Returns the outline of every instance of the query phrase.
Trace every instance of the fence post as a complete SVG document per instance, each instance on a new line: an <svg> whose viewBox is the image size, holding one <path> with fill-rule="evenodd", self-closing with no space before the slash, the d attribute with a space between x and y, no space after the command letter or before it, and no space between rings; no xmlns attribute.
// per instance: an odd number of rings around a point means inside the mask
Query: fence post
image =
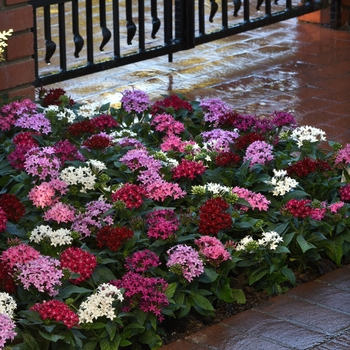
<svg viewBox="0 0 350 350"><path fill-rule="evenodd" d="M29 98L35 100L35 87L31 84L35 81L34 61L32 57L34 53L34 40L32 31L33 25L33 13L32 6L28 5L27 0L4 0L0 2L0 31L13 29L12 35L8 40L4 55L5 61L0 63L0 95L7 93L11 99L15 96Z"/></svg>
<svg viewBox="0 0 350 350"><path fill-rule="evenodd" d="M183 49L189 49L195 47L195 5L194 0L175 0L175 41L182 43Z"/></svg>

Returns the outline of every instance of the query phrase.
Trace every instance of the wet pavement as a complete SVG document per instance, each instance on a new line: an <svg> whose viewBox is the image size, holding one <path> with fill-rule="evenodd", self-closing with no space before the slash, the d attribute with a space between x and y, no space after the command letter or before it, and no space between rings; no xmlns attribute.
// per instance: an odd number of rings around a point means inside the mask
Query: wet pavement
<svg viewBox="0 0 350 350"><path fill-rule="evenodd" d="M275 297L257 307L227 319L218 324L211 326L184 339L172 343L161 348L163 350L203 350L207 349L216 350L285 350L289 349L300 350L348 350L350 346L350 265L327 274L316 280L294 288L283 295Z"/></svg>
<svg viewBox="0 0 350 350"><path fill-rule="evenodd" d="M327 139L350 144L350 32L345 30L333 30L293 19L284 22L200 46L184 52L174 54L174 63L167 63L167 56L48 86L46 87L62 87L76 100L118 104L123 90L133 88L147 92L153 102L164 94L181 93L191 99L200 99L208 97L220 98L243 114L266 115L278 110L292 111L299 124L318 127L326 131ZM262 350L307 349L330 350L344 350L350 348L350 266L329 273L317 280L292 289L284 295L275 297L258 307L232 317L182 340L163 347L162 350L200 350L204 349L221 350L227 349Z"/></svg>
<svg viewBox="0 0 350 350"><path fill-rule="evenodd" d="M328 139L344 143L350 142L350 30L334 30L317 25L301 22L296 19L292 19L283 22L198 46L193 49L174 54L172 63L168 62L167 56L156 58L47 86L64 88L77 101L97 101L101 103L110 102L117 105L121 98L121 92L132 87L147 92L153 102L165 94L181 93L191 99L200 99L208 97L220 98L242 114L268 115L277 110L292 111L300 125L309 125L323 129L326 133Z"/></svg>

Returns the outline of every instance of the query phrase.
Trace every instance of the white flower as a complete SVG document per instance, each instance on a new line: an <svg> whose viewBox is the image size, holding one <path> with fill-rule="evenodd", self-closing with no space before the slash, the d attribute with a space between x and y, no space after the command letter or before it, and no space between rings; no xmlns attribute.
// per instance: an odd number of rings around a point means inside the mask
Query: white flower
<svg viewBox="0 0 350 350"><path fill-rule="evenodd" d="M73 165L62 170L60 174L60 179L70 185L75 185L82 184L82 187L81 192L85 192L84 193L88 190L93 190L96 182L96 176L93 174L91 169L87 167L80 167L82 166L75 168Z"/></svg>
<svg viewBox="0 0 350 350"><path fill-rule="evenodd" d="M86 103L79 107L78 114L85 118L87 118L91 119L99 113L99 104L96 102L92 103Z"/></svg>
<svg viewBox="0 0 350 350"><path fill-rule="evenodd" d="M280 242L283 242L283 238L276 232L274 231L270 231L268 232L263 232L262 237L258 242L259 245L262 246L268 247L271 250L276 250L277 247Z"/></svg>
<svg viewBox="0 0 350 350"><path fill-rule="evenodd" d="M312 143L322 141L326 141L325 132L318 128L313 127L309 126L301 126L296 128L292 131L291 138L297 142L298 147L302 147L304 141L307 141Z"/></svg>
<svg viewBox="0 0 350 350"><path fill-rule="evenodd" d="M94 173L98 173L107 168L104 162L98 160L92 159L89 160L85 163L89 165Z"/></svg>
<svg viewBox="0 0 350 350"><path fill-rule="evenodd" d="M79 323L92 323L94 319L105 316L111 320L115 319L115 310L112 304L116 300L122 302L124 299L120 289L108 283L104 283L97 288L96 293L88 297L80 306L78 311Z"/></svg>
<svg viewBox="0 0 350 350"><path fill-rule="evenodd" d="M215 183L207 183L205 186L208 192L213 193L211 194L223 195L232 191L232 188Z"/></svg>
<svg viewBox="0 0 350 350"><path fill-rule="evenodd" d="M272 192L274 196L282 195L280 196L282 196L298 186L299 183L295 180L286 175L287 171L283 170L279 170L273 169L274 175L271 179L271 181L267 181L267 183L272 185L274 188L271 192Z"/></svg>
<svg viewBox="0 0 350 350"><path fill-rule="evenodd" d="M250 251L258 248L258 243L252 238L253 237L249 235L245 237L237 244L236 250L239 251L243 251L248 250Z"/></svg>
<svg viewBox="0 0 350 350"><path fill-rule="evenodd" d="M31 241L38 244L39 243L46 238L50 241L51 245L55 247L58 246L68 245L72 243L73 239L71 235L71 231L67 229L63 228L57 229L58 230L53 230L50 226L46 225L40 225L35 228L31 233L29 239Z"/></svg>
<svg viewBox="0 0 350 350"><path fill-rule="evenodd" d="M17 305L13 297L11 296L6 292L0 292L0 314L4 314L11 318L11 320L14 316L14 311L17 307Z"/></svg>

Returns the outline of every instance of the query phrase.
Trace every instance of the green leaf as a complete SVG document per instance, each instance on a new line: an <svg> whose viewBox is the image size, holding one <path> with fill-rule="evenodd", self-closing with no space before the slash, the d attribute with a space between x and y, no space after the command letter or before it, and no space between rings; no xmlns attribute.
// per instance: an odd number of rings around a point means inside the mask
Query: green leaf
<svg viewBox="0 0 350 350"><path fill-rule="evenodd" d="M253 271L249 276L248 281L249 285L251 285L258 281L262 278L268 273L269 273L269 268L264 266Z"/></svg>
<svg viewBox="0 0 350 350"><path fill-rule="evenodd" d="M303 253L311 249L316 248L316 246L306 241L304 237L303 236L299 234L296 239L296 240L300 247Z"/></svg>
<svg viewBox="0 0 350 350"><path fill-rule="evenodd" d="M171 283L170 283L167 288L165 292L165 294L169 299L173 297L177 287L177 283L175 282Z"/></svg>
<svg viewBox="0 0 350 350"><path fill-rule="evenodd" d="M117 330L117 324L113 322L109 321L108 321L106 325L106 330L110 338L110 340L113 340L116 334Z"/></svg>
<svg viewBox="0 0 350 350"><path fill-rule="evenodd" d="M65 336L64 335L56 334L50 334L40 331L39 332L39 333L43 338L48 340L52 342L58 342L56 341L61 340L65 338Z"/></svg>
<svg viewBox="0 0 350 350"><path fill-rule="evenodd" d="M84 294L91 293L91 290L89 289L73 285L70 285L60 290L60 297L64 299L71 297L72 294Z"/></svg>
<svg viewBox="0 0 350 350"><path fill-rule="evenodd" d="M217 278L219 276L217 272L213 269L208 268L204 268L204 273L203 273L198 277L198 281L200 282L207 283L213 283Z"/></svg>
<svg viewBox="0 0 350 350"><path fill-rule="evenodd" d="M339 266L340 266L343 255L343 244L344 240L341 236L337 236L332 239L327 240L323 245L325 249L327 256Z"/></svg>
<svg viewBox="0 0 350 350"><path fill-rule="evenodd" d="M98 341L91 341L87 343L86 343L83 348L83 350L96 350L98 346Z"/></svg>
<svg viewBox="0 0 350 350"><path fill-rule="evenodd" d="M284 277L285 276L294 286L296 283L296 279L295 275L291 269L290 269L286 266L285 266L280 269L282 270L280 270Z"/></svg>
<svg viewBox="0 0 350 350"><path fill-rule="evenodd" d="M240 289L232 289L232 294L235 301L240 304L245 304L246 302L246 298L244 292Z"/></svg>
<svg viewBox="0 0 350 350"><path fill-rule="evenodd" d="M100 265L98 265L95 269L92 275L92 278L95 284L98 285L102 283L106 283L110 281L110 280L114 280L117 279L113 273L108 267Z"/></svg>
<svg viewBox="0 0 350 350"><path fill-rule="evenodd" d="M196 293L192 293L189 297L193 300L194 304L198 306L202 309L210 311L214 311L213 305L210 302L207 298L203 296Z"/></svg>
<svg viewBox="0 0 350 350"><path fill-rule="evenodd" d="M118 335L112 340L111 340L107 338L103 338L100 340L100 344L101 350L117 350L119 349L120 339L120 335Z"/></svg>

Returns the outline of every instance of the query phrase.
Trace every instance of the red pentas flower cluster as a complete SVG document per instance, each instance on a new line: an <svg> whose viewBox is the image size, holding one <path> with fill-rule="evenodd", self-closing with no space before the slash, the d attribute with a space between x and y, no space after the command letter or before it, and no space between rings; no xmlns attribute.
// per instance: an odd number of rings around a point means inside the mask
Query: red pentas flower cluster
<svg viewBox="0 0 350 350"><path fill-rule="evenodd" d="M5 262L1 261L0 262L0 291L4 291L8 293L12 294L16 291L15 283L12 276L11 271L11 270Z"/></svg>
<svg viewBox="0 0 350 350"><path fill-rule="evenodd" d="M111 141L110 138L102 135L94 135L84 141L82 145L85 147L86 147L91 150L95 150L104 149L110 146L111 145Z"/></svg>
<svg viewBox="0 0 350 350"><path fill-rule="evenodd" d="M339 192L340 198L341 200L346 202L350 202L350 183L344 186L340 187Z"/></svg>
<svg viewBox="0 0 350 350"><path fill-rule="evenodd" d="M229 151L230 152L222 152L217 155L215 159L215 162L216 166L225 167L231 167L237 165L241 160L243 158L233 152Z"/></svg>
<svg viewBox="0 0 350 350"><path fill-rule="evenodd" d="M232 220L231 216L227 211L229 204L225 200L220 197L209 199L200 207L199 212L199 227L198 232L205 234L217 234L221 230L230 228L232 225Z"/></svg>
<svg viewBox="0 0 350 350"><path fill-rule="evenodd" d="M1 195L0 196L0 207L2 208L6 215L8 220L17 222L21 217L23 217L26 211L25 207L15 195L6 193Z"/></svg>
<svg viewBox="0 0 350 350"><path fill-rule="evenodd" d="M37 303L33 305L30 309L39 313L40 317L44 320L53 320L57 322L61 322L66 325L69 329L73 327L78 325L79 321L78 315L73 312L65 303L58 300L50 300L48 301L44 301L41 303Z"/></svg>
<svg viewBox="0 0 350 350"><path fill-rule="evenodd" d="M331 170L331 167L328 162L325 161L320 159L316 160L310 158L306 158L296 162L295 164L289 166L286 170L289 176L295 175L299 177L303 177L315 172L321 172Z"/></svg>
<svg viewBox="0 0 350 350"><path fill-rule="evenodd" d="M62 269L69 269L72 273L76 273L81 276L75 279L69 279L74 284L78 284L90 278L94 270L97 265L97 261L95 255L86 251L81 248L77 247L70 247L63 251L60 257L60 261Z"/></svg>
<svg viewBox="0 0 350 350"><path fill-rule="evenodd" d="M199 175L203 174L206 170L206 168L201 161L199 162L183 159L182 159L180 164L173 168L172 171L172 175L173 179L185 178L194 179L198 175Z"/></svg>
<svg viewBox="0 0 350 350"><path fill-rule="evenodd" d="M252 132L244 135L242 135L236 139L235 144L235 148L238 150L244 150L252 143L256 141L265 141L265 137L262 135L255 132Z"/></svg>
<svg viewBox="0 0 350 350"><path fill-rule="evenodd" d="M289 201L281 208L282 213L287 213L293 216L293 217L303 219L310 216L312 213L313 209L311 206L311 200L301 199L303 200L293 199Z"/></svg>
<svg viewBox="0 0 350 350"><path fill-rule="evenodd" d="M66 94L65 90L61 88L57 88L53 89L49 89L48 91L45 90L43 91L45 95L44 96L43 101L42 103L44 107L47 107L51 105L55 105L59 106L62 104L62 100L60 98ZM69 105L71 106L75 104L74 100L70 98L69 99Z"/></svg>
<svg viewBox="0 0 350 350"><path fill-rule="evenodd" d="M122 227L104 226L96 233L97 246L101 248L106 246L113 251L117 251L121 246L125 242L134 236L134 232L130 229L126 227Z"/></svg>
<svg viewBox="0 0 350 350"><path fill-rule="evenodd" d="M134 184L130 184L128 183L126 184L111 195L112 201L115 202L119 200L124 202L126 207L126 208L130 209L137 208L141 206L143 202L143 198L146 197L146 192L141 186Z"/></svg>
<svg viewBox="0 0 350 350"><path fill-rule="evenodd" d="M171 108L177 111L181 109L184 109L190 111L188 112L192 112L193 109L191 105L188 101L182 99L178 96L176 95L166 96L163 100L159 100L155 102L151 108L151 115L155 115L159 113L163 113L167 108Z"/></svg>

